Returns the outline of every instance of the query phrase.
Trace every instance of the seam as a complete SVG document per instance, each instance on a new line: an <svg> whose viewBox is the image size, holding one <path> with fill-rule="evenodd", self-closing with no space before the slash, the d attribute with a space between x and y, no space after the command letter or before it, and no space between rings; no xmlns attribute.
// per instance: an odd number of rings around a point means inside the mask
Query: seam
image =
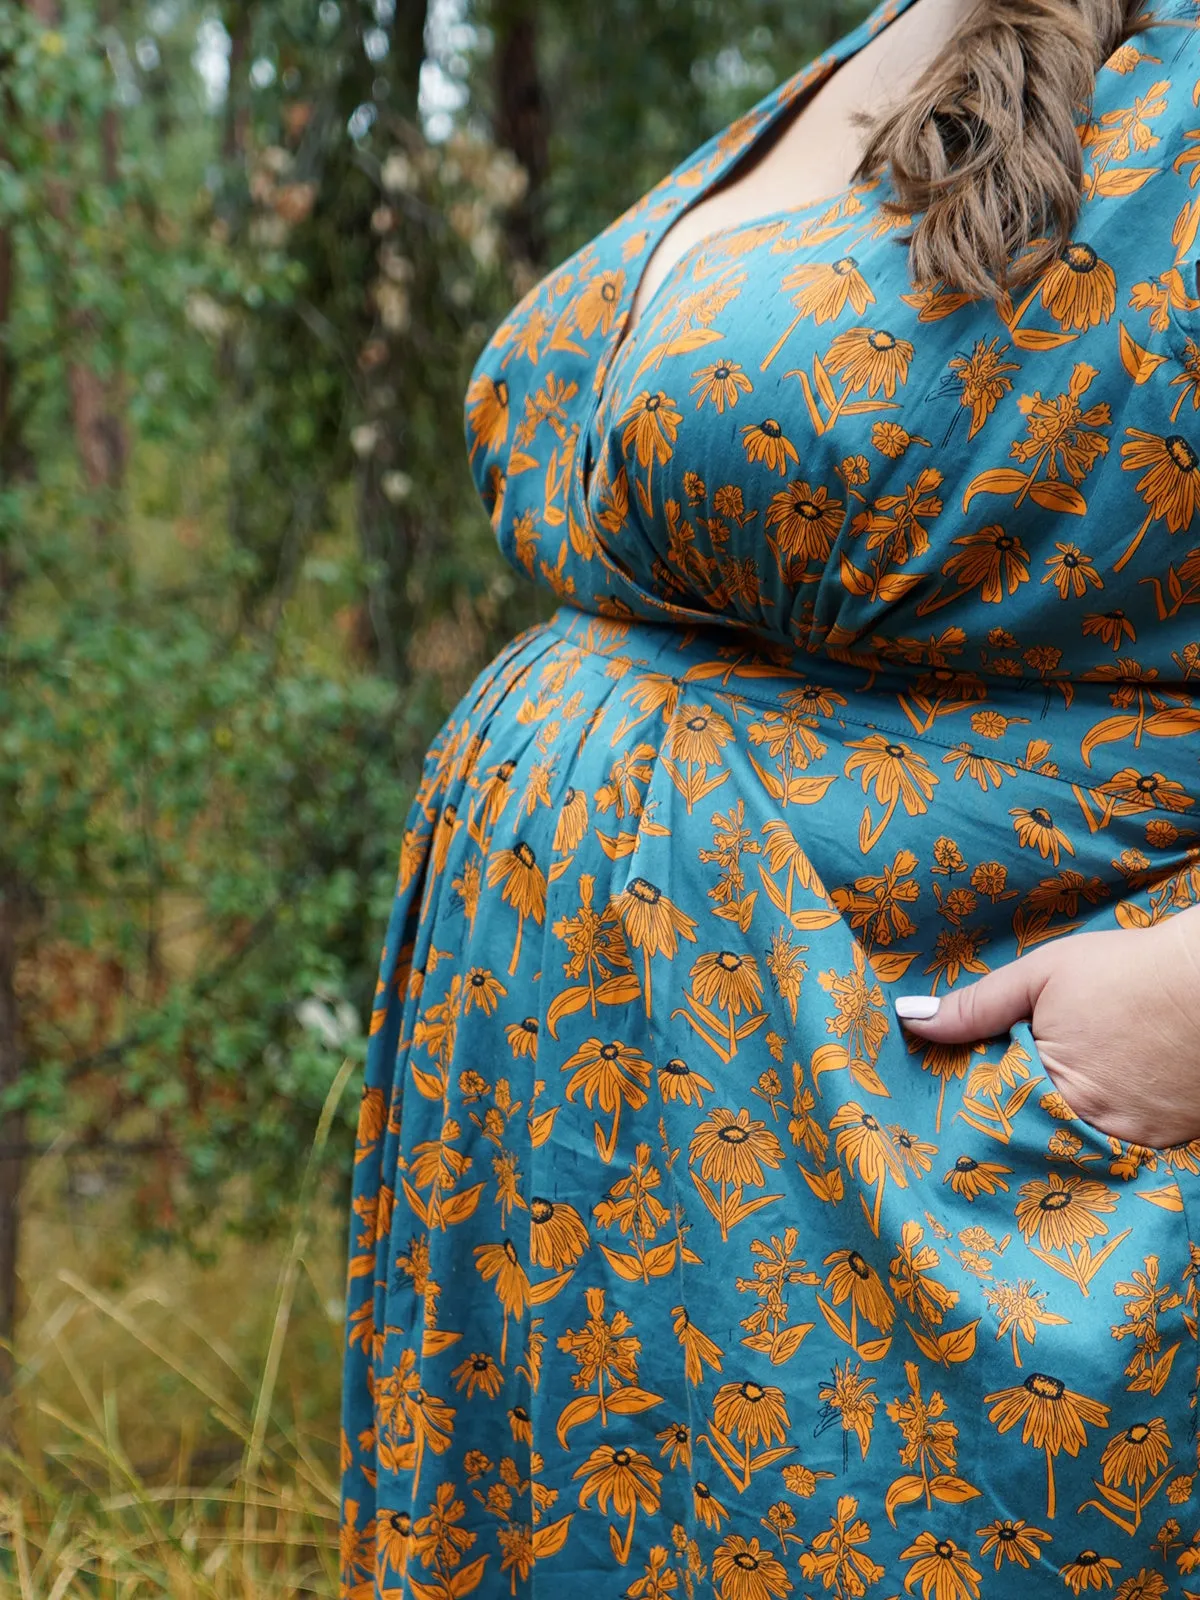
<svg viewBox="0 0 1200 1600"><path fill-rule="evenodd" d="M828 717L816 711L806 712L815 721L826 726L861 728L869 731L891 734L909 744L926 744L955 755L968 755L1025 773L1038 780L1056 783L1071 789L1081 788L1091 795L1100 797L1100 790L1092 778L1047 773L1019 766L1011 760L970 746L964 751L960 745L952 744L929 733L916 733L910 727L848 715ZM745 701L768 710L780 710L777 702L739 690L709 688L706 692L713 700ZM563 631L561 625L552 620L548 625L557 632L563 645L602 662L612 659L603 652L580 642ZM1152 804L1139 809L1137 816L1148 816L1155 813L1174 818L1179 814L1161 804ZM683 677L645 665L648 674L683 683ZM799 682L819 681L800 676ZM984 709L989 702L982 701L979 706ZM621 651L615 651L613 656L620 657Z"/></svg>

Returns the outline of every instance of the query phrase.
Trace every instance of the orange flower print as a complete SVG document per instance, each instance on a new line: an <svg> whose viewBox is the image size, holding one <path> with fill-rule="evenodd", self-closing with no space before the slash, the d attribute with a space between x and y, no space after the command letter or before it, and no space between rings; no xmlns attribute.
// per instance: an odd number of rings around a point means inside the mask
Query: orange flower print
<svg viewBox="0 0 1200 1600"><path fill-rule="evenodd" d="M578 1369L573 1381L576 1388L586 1390L597 1384L616 1388L636 1384L641 1343L630 1331L634 1325L628 1315L619 1309L609 1319L605 1317L605 1290L590 1286L584 1295L588 1316L585 1326L579 1332L569 1329L557 1340L558 1348L573 1358Z"/></svg>
<svg viewBox="0 0 1200 1600"><path fill-rule="evenodd" d="M857 1173L864 1186L874 1185L876 1190L873 1207L868 1207L866 1194L859 1195L863 1211L874 1234L878 1237L884 1192L889 1179L899 1188L907 1187L907 1177L898 1152L891 1138L873 1114L854 1101L848 1101L839 1107L829 1124L830 1131L836 1133L835 1147L837 1155L852 1175Z"/></svg>
<svg viewBox="0 0 1200 1600"><path fill-rule="evenodd" d="M1180 784L1160 772L1142 773L1133 768L1124 768L1096 790L1114 801L1113 814L1125 816L1134 815L1149 809L1177 812L1189 811L1196 802Z"/></svg>
<svg viewBox="0 0 1200 1600"><path fill-rule="evenodd" d="M761 1545L757 1537L747 1538L730 1534L714 1554L712 1564L713 1579L720 1600L780 1600L794 1590L784 1567L768 1547Z"/></svg>
<svg viewBox="0 0 1200 1600"><path fill-rule="evenodd" d="M689 1162L700 1162L700 1177L706 1181L727 1185L761 1187L766 1183L764 1168L777 1168L783 1160L783 1151L776 1137L763 1122L753 1120L744 1108L734 1112L725 1108L713 1108L706 1119L697 1126L690 1145Z"/></svg>
<svg viewBox="0 0 1200 1600"><path fill-rule="evenodd" d="M753 384L738 362L723 361L708 365L692 374L696 381L690 392L694 395L700 395L695 405L698 411L706 402L715 407L717 413L723 415L727 406L732 410L742 395L753 392Z"/></svg>
<svg viewBox="0 0 1200 1600"><path fill-rule="evenodd" d="M464 1013L470 1013L474 1007L480 1009L490 1016L494 1014L499 1001L508 991L491 972L484 968L475 967L468 972L464 991Z"/></svg>
<svg viewBox="0 0 1200 1600"><path fill-rule="evenodd" d="M992 1162L980 1162L975 1158L968 1155L959 1156L950 1171L946 1173L943 1180L957 1194L969 1201L974 1201L982 1195L993 1195L999 1190L1007 1190L1009 1186L1004 1180L1014 1169Z"/></svg>
<svg viewBox="0 0 1200 1600"><path fill-rule="evenodd" d="M876 299L852 256L844 256L830 263L810 263L795 268L782 279L781 288L785 290L799 290L792 300L802 319L811 317L817 325L838 319L848 304L859 318Z"/></svg>
<svg viewBox="0 0 1200 1600"><path fill-rule="evenodd" d="M660 466L671 460L683 415L675 408L675 403L661 391L643 391L634 398L619 419L624 426L621 445L626 452L635 451L638 465L644 468L651 467L656 461Z"/></svg>
<svg viewBox="0 0 1200 1600"><path fill-rule="evenodd" d="M1127 441L1120 450L1125 471L1143 471L1135 487L1149 509L1143 524L1114 566L1114 572L1120 572L1136 552L1153 521L1162 520L1172 534L1191 528L1200 498L1200 457L1183 435L1174 434L1163 437L1134 428L1127 428Z"/></svg>
<svg viewBox="0 0 1200 1600"><path fill-rule="evenodd" d="M889 459L896 460L903 456L914 443L928 444L928 441L912 435L901 425L890 422L878 422L873 425L871 432L871 441L874 448ZM865 456L856 459L866 462Z"/></svg>
<svg viewBox="0 0 1200 1600"><path fill-rule="evenodd" d="M1021 847L1037 851L1043 859L1051 860L1056 866L1060 863L1062 850L1074 856L1074 848L1066 834L1055 825L1052 814L1042 806L1031 809L1012 808L1009 813L1014 819L1013 825Z"/></svg>
<svg viewBox="0 0 1200 1600"><path fill-rule="evenodd" d="M583 792L571 786L564 795L554 834L553 849L556 853L570 853L577 849L588 832L588 796Z"/></svg>
<svg viewBox="0 0 1200 1600"><path fill-rule="evenodd" d="M587 282L575 303L575 322L585 338L590 339L598 329L605 337L611 332L624 294L626 275L623 270L606 270L596 274Z"/></svg>
<svg viewBox="0 0 1200 1600"><path fill-rule="evenodd" d="M590 1242L588 1232L577 1210L569 1204L535 1197L529 1202L530 1220L530 1258L534 1264L557 1272L575 1263L587 1249Z"/></svg>
<svg viewBox="0 0 1200 1600"><path fill-rule="evenodd" d="M537 862L534 852L527 843L520 841L510 849L501 850L489 861L487 881L489 887L501 886L502 897L518 914L518 929L509 969L510 976L515 974L519 960L525 918L531 918L538 926L544 921L546 902L547 881Z"/></svg>
<svg viewBox="0 0 1200 1600"><path fill-rule="evenodd" d="M864 739L848 741L846 747L849 752L845 765L846 776L858 774L864 794L873 787L875 800L885 808L878 824L872 824L869 809L865 811L859 831L860 849L865 856L878 843L900 804L908 816L924 814L939 779L930 772L925 758L906 744L882 734L873 734Z"/></svg>
<svg viewBox="0 0 1200 1600"><path fill-rule="evenodd" d="M466 1391L466 1399L470 1400L478 1389L493 1400L501 1391L504 1379L502 1371L490 1355L478 1353L465 1359L452 1373L457 1389Z"/></svg>
<svg viewBox="0 0 1200 1600"><path fill-rule="evenodd" d="M1009 534L999 524L993 524L974 534L956 538L952 544L962 548L963 554L951 557L942 567L943 574L955 579L961 588L978 588L984 603L996 604L1018 592L1019 586L1029 580L1029 556L1019 538Z"/></svg>
<svg viewBox="0 0 1200 1600"><path fill-rule="evenodd" d="M1099 258L1090 245L1080 242L1068 242L1041 279L1041 301L1046 310L1057 319L1064 331L1085 330L1111 319L1116 306L1116 276L1111 266Z"/></svg>
<svg viewBox="0 0 1200 1600"><path fill-rule="evenodd" d="M697 1519L706 1527L719 1533L723 1522L728 1519L728 1510L705 1482L698 1480L693 1484L693 1503Z"/></svg>
<svg viewBox="0 0 1200 1600"><path fill-rule="evenodd" d="M748 1382L725 1384L718 1390L713 1402L713 1420L721 1431L749 1447L784 1442L790 1424L782 1389Z"/></svg>
<svg viewBox="0 0 1200 1600"><path fill-rule="evenodd" d="M1096 1591L1112 1587L1114 1574L1120 1570L1120 1562L1089 1548L1082 1551L1072 1560L1059 1567L1060 1576L1073 1595Z"/></svg>
<svg viewBox="0 0 1200 1600"><path fill-rule="evenodd" d="M1163 1418L1159 1417L1150 1421L1133 1424L1112 1438L1106 1446L1099 1463L1104 1484L1117 1488L1135 1485L1140 1488L1168 1464L1171 1444Z"/></svg>
<svg viewBox="0 0 1200 1600"><path fill-rule="evenodd" d="M668 732L668 750L673 759L700 766L717 765L721 760L720 752L733 738L733 728L728 720L709 706L693 703L680 706L671 721Z"/></svg>
<svg viewBox="0 0 1200 1600"><path fill-rule="evenodd" d="M1137 1574L1128 1578L1119 1586L1114 1595L1113 1600L1167 1600L1169 1593L1168 1585L1162 1574L1142 1567Z"/></svg>
<svg viewBox="0 0 1200 1600"><path fill-rule="evenodd" d="M808 1579L820 1579L825 1590L831 1590L839 1597L861 1596L885 1576L885 1570L866 1552L872 1535L869 1523L858 1515L858 1501L852 1496L840 1496L830 1527L812 1537L810 1548L800 1554L801 1573ZM785 1478L790 1469L784 1467Z"/></svg>
<svg viewBox="0 0 1200 1600"><path fill-rule="evenodd" d="M942 475L936 468L926 467L919 474L916 480L906 486L903 494L880 496L869 510L856 517L852 526L856 534L867 532L867 549L881 552L886 564L902 566L914 557L924 555L929 550L929 533L925 525L941 515L944 503L937 491L943 482Z"/></svg>
<svg viewBox="0 0 1200 1600"><path fill-rule="evenodd" d="M1065 600L1072 596L1077 599L1082 597L1090 586L1098 589L1103 588L1103 581L1096 569L1091 558L1073 544L1056 542L1056 555L1046 559L1045 564L1049 570L1041 581L1045 583L1053 582L1058 590L1060 597Z"/></svg>
<svg viewBox="0 0 1200 1600"><path fill-rule="evenodd" d="M927 1530L901 1552L901 1559L914 1562L903 1584L907 1593L914 1594L916 1584L920 1583L922 1600L979 1600L981 1573L971 1565L970 1555L952 1540L939 1538Z"/></svg>
<svg viewBox="0 0 1200 1600"><path fill-rule="evenodd" d="M825 365L834 374L843 379L851 393L865 389L871 399L881 392L890 401L898 388L907 382L909 367L915 354L913 345L886 330L858 327L836 336L825 357Z"/></svg>
<svg viewBox="0 0 1200 1600"><path fill-rule="evenodd" d="M510 418L509 387L505 379L482 375L473 381L467 392L467 420L472 437L471 458L481 448L488 452L499 449L507 439Z"/></svg>
<svg viewBox="0 0 1200 1600"><path fill-rule="evenodd" d="M477 1270L485 1282L492 1282L504 1312L503 1332L500 1358L502 1364L506 1358L506 1346L509 1317L519 1321L530 1301L530 1287L529 1280L511 1240L505 1240L500 1244L482 1245L475 1248L474 1257Z"/></svg>
<svg viewBox="0 0 1200 1600"><path fill-rule="evenodd" d="M842 522L843 502L828 497L828 491L821 485L814 489L804 480L795 480L787 489L773 496L767 511L766 526L779 529L772 543L781 558L780 567L785 576L793 561L801 569L813 562L823 563L828 559Z"/></svg>
<svg viewBox="0 0 1200 1600"><path fill-rule="evenodd" d="M952 387L958 390L961 405L970 411L972 419L967 441L973 440L993 413L999 401L1012 391L1013 383L1010 374L1020 371L1019 363L1003 360L1010 347L1002 344L996 336L988 340L978 340L970 356L954 356L947 365L952 378Z"/></svg>
<svg viewBox="0 0 1200 1600"><path fill-rule="evenodd" d="M676 1306L672 1311L672 1329L684 1353L686 1378L694 1386L698 1386L704 1381L704 1369L706 1365L718 1373L722 1370L723 1350L693 1323L686 1307Z"/></svg>
<svg viewBox="0 0 1200 1600"><path fill-rule="evenodd" d="M412 1556L417 1553L417 1543L414 1537L412 1516L409 1512L387 1511L380 1517L375 1539L375 1550L378 1561L391 1567L394 1572L403 1576ZM352 1553L343 1551L343 1562L358 1565L361 1559L357 1552Z"/></svg>
<svg viewBox="0 0 1200 1600"><path fill-rule="evenodd" d="M1035 1179L1021 1186L1016 1211L1016 1220L1026 1241L1035 1237L1043 1249L1063 1250L1108 1232L1101 1217L1116 1211L1116 1197L1105 1185L1093 1179L1051 1171L1045 1180Z"/></svg>
<svg viewBox="0 0 1200 1600"><path fill-rule="evenodd" d="M703 1093L713 1091L713 1083L682 1058L673 1058L660 1068L657 1075L660 1093L665 1101L678 1100L687 1105L703 1106Z"/></svg>
<svg viewBox="0 0 1200 1600"><path fill-rule="evenodd" d="M872 1377L863 1377L861 1360L852 1367L848 1358L844 1367L835 1364L832 1383L822 1385L818 1396L831 1418L839 1421L844 1434L853 1433L857 1439L862 1459L866 1461L870 1446L878 1398L872 1391L875 1381Z"/></svg>
<svg viewBox="0 0 1200 1600"><path fill-rule="evenodd" d="M830 1269L824 1282L835 1307L849 1301L856 1316L860 1315L881 1332L888 1332L895 1319L895 1307L879 1276L857 1251L844 1249L827 1256L823 1264Z"/></svg>
<svg viewBox="0 0 1200 1600"><path fill-rule="evenodd" d="M846 763L847 776L861 773L861 783L864 793L873 785L876 801L893 809L898 800L910 816L924 812L938 780L929 770L924 758L907 745L889 741L885 735L874 734L862 741L851 741L848 746L852 753Z"/></svg>
<svg viewBox="0 0 1200 1600"><path fill-rule="evenodd" d="M1111 423L1111 410L1106 401L1084 409L1080 402L1098 373L1096 369L1081 361L1074 367L1067 390L1052 400L1044 400L1039 390L1018 400L1018 407L1026 417L1028 438L1013 444L1011 454L1018 461L1045 466L1048 478L1054 481L1061 475L1075 484L1082 482L1100 456L1108 452L1109 442L1098 430Z"/></svg>
<svg viewBox="0 0 1200 1600"><path fill-rule="evenodd" d="M989 1419L1003 1435L1022 1422L1022 1443L1045 1452L1047 1472L1047 1518L1055 1517L1054 1457L1064 1451L1073 1458L1088 1444L1086 1426L1108 1428L1109 1406L1070 1390L1059 1378L1040 1373L1031 1373L1020 1386L985 1396L985 1404L990 1405Z"/></svg>
<svg viewBox="0 0 1200 1600"><path fill-rule="evenodd" d="M791 464L798 464L799 458L795 447L786 436L780 423L774 419L768 418L758 424L745 426L742 430L742 440L748 461L752 463L763 463L769 471L774 471L785 477Z"/></svg>
<svg viewBox="0 0 1200 1600"><path fill-rule="evenodd" d="M587 1507L593 1498L602 1513L607 1514L611 1503L614 1516L629 1519L627 1530L622 1538L613 1527L611 1542L613 1553L620 1565L628 1563L638 1509L651 1516L659 1509L662 1475L649 1458L635 1449L604 1444L596 1447L573 1475L576 1480L584 1479L579 1496L580 1508Z"/></svg>
<svg viewBox="0 0 1200 1600"><path fill-rule="evenodd" d="M692 1463L692 1452L691 1429L687 1423L675 1423L656 1433L655 1437L662 1447L660 1455L670 1457L669 1466L674 1469L682 1462L686 1470L690 1471Z"/></svg>
<svg viewBox="0 0 1200 1600"><path fill-rule="evenodd" d="M1029 1524L1023 1519L998 1519L975 1532L982 1540L980 1557L993 1556L995 1570L999 1571L1003 1564L1011 1563L1027 1570L1040 1559L1039 1544L1051 1541L1051 1534Z"/></svg>
<svg viewBox="0 0 1200 1600"><path fill-rule="evenodd" d="M696 994L705 1005L729 1012L734 1018L745 1011L753 1011L762 999L762 983L755 958L722 951L705 954L698 958L691 971Z"/></svg>
<svg viewBox="0 0 1200 1600"><path fill-rule="evenodd" d="M886 1000L881 986L867 975L866 956L857 942L852 948L853 970L844 975L831 971L818 974L818 982L833 998L838 1014L826 1020L830 1032L845 1041L850 1058L849 1063L852 1077L864 1086L879 1091L880 1085L872 1066L891 1027Z"/></svg>
<svg viewBox="0 0 1200 1600"><path fill-rule="evenodd" d="M561 1070L572 1072L565 1091L569 1101L580 1092L589 1110L597 1103L601 1110L612 1117L612 1125L607 1135L597 1123L594 1130L597 1149L606 1164L612 1161L618 1140L622 1107L627 1106L635 1112L647 1104L647 1087L652 1069L652 1063L635 1048L616 1041L605 1042L593 1037L585 1041L563 1064Z"/></svg>
<svg viewBox="0 0 1200 1600"><path fill-rule="evenodd" d="M696 921L684 913L653 884L646 879L638 877L631 880L625 890L614 896L613 905L620 917L630 946L642 952L644 965L643 993L647 1017L652 1011L651 958L661 954L671 961L676 955L680 938L696 942Z"/></svg>

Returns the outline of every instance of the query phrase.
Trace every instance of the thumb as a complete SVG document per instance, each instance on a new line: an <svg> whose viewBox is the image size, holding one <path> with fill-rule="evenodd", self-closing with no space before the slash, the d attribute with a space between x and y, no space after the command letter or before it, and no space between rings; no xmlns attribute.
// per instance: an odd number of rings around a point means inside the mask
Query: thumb
<svg viewBox="0 0 1200 1600"><path fill-rule="evenodd" d="M1032 1017L1034 1004L1048 976L1043 963L1033 954L997 969L973 984L947 993L944 997L904 995L895 1000L896 1015L917 1036L944 1043L964 1043L993 1037L1008 1031L1015 1022Z"/></svg>

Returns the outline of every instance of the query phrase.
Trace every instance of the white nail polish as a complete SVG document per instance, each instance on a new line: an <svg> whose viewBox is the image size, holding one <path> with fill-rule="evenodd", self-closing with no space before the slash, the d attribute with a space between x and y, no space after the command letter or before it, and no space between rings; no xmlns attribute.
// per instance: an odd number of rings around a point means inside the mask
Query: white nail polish
<svg viewBox="0 0 1200 1600"><path fill-rule="evenodd" d="M904 996L898 998L895 1003L896 1014L903 1020L922 1021L930 1020L937 1015L941 1002L938 997L922 996Z"/></svg>

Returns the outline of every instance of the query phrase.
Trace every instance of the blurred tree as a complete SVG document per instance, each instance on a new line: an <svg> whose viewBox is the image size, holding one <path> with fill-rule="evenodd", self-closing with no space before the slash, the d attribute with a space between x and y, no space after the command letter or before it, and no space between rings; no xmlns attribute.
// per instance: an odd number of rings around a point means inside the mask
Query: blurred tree
<svg viewBox="0 0 1200 1600"><path fill-rule="evenodd" d="M562 0L176 0L171 7L145 0L0 0L0 725L0 1347L11 1328L21 1160L30 1142L135 1143L159 1153L136 1199L146 1236L183 1234L232 1197L242 1227L265 1228L282 1215L316 1117L343 1053L360 1053L409 795L431 732L477 668L549 602L502 567L464 462L461 403L471 365L491 328L539 273L595 233L699 143L866 10L863 0L614 0L584 9Z"/></svg>

